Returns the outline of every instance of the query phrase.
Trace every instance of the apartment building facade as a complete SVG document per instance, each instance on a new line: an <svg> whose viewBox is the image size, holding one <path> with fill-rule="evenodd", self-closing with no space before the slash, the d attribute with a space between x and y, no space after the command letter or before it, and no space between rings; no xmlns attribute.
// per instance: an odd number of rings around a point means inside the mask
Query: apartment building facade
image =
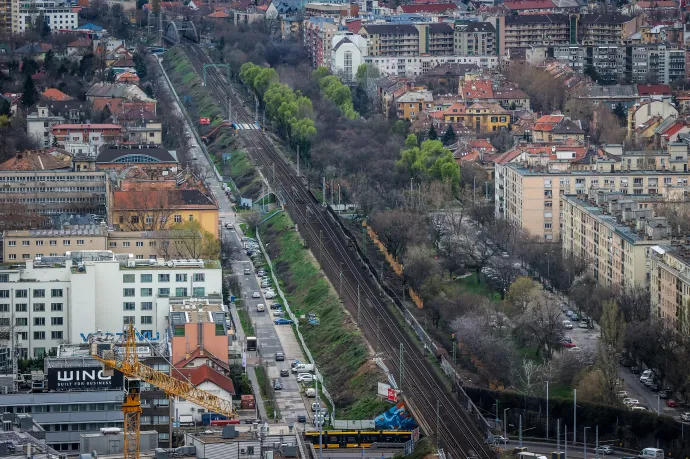
<svg viewBox="0 0 690 459"><path fill-rule="evenodd" d="M0 204L21 204L28 210L34 211L44 215L81 212L105 215L106 211L106 196L108 192L109 184L105 172L84 171L80 172L60 171L0 171Z"/></svg>
<svg viewBox="0 0 690 459"><path fill-rule="evenodd" d="M402 57L425 56L452 56L454 52L454 30L451 25L444 23L424 23L420 24L366 24L361 27L359 34L368 40L368 56L373 57Z"/></svg>
<svg viewBox="0 0 690 459"><path fill-rule="evenodd" d="M39 1L33 0L27 3L20 1L19 8L18 27L19 33L24 33L35 28L36 19L42 15L46 23L53 32L64 30L73 30L79 28L78 19L78 13L70 6L54 1Z"/></svg>
<svg viewBox="0 0 690 459"><path fill-rule="evenodd" d="M457 56L481 56L496 55L496 32L494 26L488 22L470 22L468 23L456 23L454 27L454 46L453 53Z"/></svg>
<svg viewBox="0 0 690 459"><path fill-rule="evenodd" d="M645 286L648 281L649 269L647 263L647 253L655 245L669 242L670 231L665 219L654 219L653 214L652 203L645 200L635 201L620 193L599 192L591 194L588 198L583 195L562 195L561 200L562 224L561 237L564 254L582 258L588 261L590 273L600 284L608 286Z"/></svg>
<svg viewBox="0 0 690 459"><path fill-rule="evenodd" d="M26 261L25 266L0 270L0 312L15 326L19 337L18 350L22 358L38 357L64 343L80 343L97 330L112 334L120 333L128 323L134 324L139 332L153 342L164 339L168 325L169 297L201 297L222 295L221 269L218 261L205 262L197 260L135 260L125 255L117 256L108 251L72 251L69 257L48 257Z"/></svg>
<svg viewBox="0 0 690 459"><path fill-rule="evenodd" d="M651 248L649 252L650 274L650 281L649 285L652 316L660 318L684 334L690 334L690 258L686 248L678 245L661 244Z"/></svg>
<svg viewBox="0 0 690 459"><path fill-rule="evenodd" d="M616 191L629 195L666 195L678 189L688 189L689 172L631 170L627 171L572 170L548 170L544 168L529 168L522 165L509 163L496 168L495 194L497 203L496 210L496 218L505 218L515 225L546 241L551 241L560 239L561 223L561 197L565 195L585 195L593 189Z"/></svg>

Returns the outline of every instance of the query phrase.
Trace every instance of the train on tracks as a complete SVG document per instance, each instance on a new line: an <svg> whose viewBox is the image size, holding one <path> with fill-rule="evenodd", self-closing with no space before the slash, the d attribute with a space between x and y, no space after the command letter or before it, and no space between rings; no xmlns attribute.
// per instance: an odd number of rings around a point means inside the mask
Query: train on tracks
<svg viewBox="0 0 690 459"><path fill-rule="evenodd" d="M344 431L323 431L321 441L324 449L345 448L368 448L375 444L392 446L397 443L400 446L412 439L413 431L374 431L352 430L346 430ZM319 431L309 431L304 433L305 440L313 444L314 448L320 449L319 435Z"/></svg>

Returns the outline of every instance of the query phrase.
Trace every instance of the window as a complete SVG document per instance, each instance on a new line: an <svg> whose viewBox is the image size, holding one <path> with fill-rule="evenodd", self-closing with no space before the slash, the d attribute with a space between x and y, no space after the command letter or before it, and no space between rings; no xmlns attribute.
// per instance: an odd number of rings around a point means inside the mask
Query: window
<svg viewBox="0 0 690 459"><path fill-rule="evenodd" d="M548 222L550 223L545 223L544 226L545 229L551 229L552 227L552 223Z"/></svg>
<svg viewBox="0 0 690 459"><path fill-rule="evenodd" d="M159 288L158 291L158 295L162 297L168 297L170 294L170 289L168 288Z"/></svg>
<svg viewBox="0 0 690 459"><path fill-rule="evenodd" d="M187 288L176 288L176 296L179 297L186 297L187 295Z"/></svg>
<svg viewBox="0 0 690 459"><path fill-rule="evenodd" d="M33 325L36 326L45 326L45 317L35 317L33 320Z"/></svg>
<svg viewBox="0 0 690 459"><path fill-rule="evenodd" d="M16 260L17 256L16 254L9 254L9 259L12 260Z"/></svg>
<svg viewBox="0 0 690 459"><path fill-rule="evenodd" d="M139 217L135 215L131 216L130 220L132 224L138 224L139 222Z"/></svg>
<svg viewBox="0 0 690 459"><path fill-rule="evenodd" d="M27 260L31 258L30 254L22 254L22 259Z"/></svg>
<svg viewBox="0 0 690 459"><path fill-rule="evenodd" d="M135 281L135 274L124 274L123 277L123 283L134 283Z"/></svg>
<svg viewBox="0 0 690 459"><path fill-rule="evenodd" d="M189 220L191 223L194 219L193 215L190 214L189 216Z"/></svg>
<svg viewBox="0 0 690 459"><path fill-rule="evenodd" d="M8 241L8 245L14 247L16 246L16 241Z"/></svg>
<svg viewBox="0 0 690 459"><path fill-rule="evenodd" d="M153 216L149 215L148 214L145 218L145 221L146 225L152 225L153 223Z"/></svg>
<svg viewBox="0 0 690 459"><path fill-rule="evenodd" d="M78 245L84 245L84 240L77 240L76 243Z"/></svg>
<svg viewBox="0 0 690 459"><path fill-rule="evenodd" d="M71 241L69 240L63 240L63 246L67 246L71 245Z"/></svg>
<svg viewBox="0 0 690 459"><path fill-rule="evenodd" d="M63 290L61 289L51 289L51 297L62 297L63 295Z"/></svg>
<svg viewBox="0 0 690 459"><path fill-rule="evenodd" d="M63 311L63 303L51 303L51 311L54 312L59 312Z"/></svg>
<svg viewBox="0 0 690 459"><path fill-rule="evenodd" d="M45 303L34 303L33 306L33 311L36 312L45 312Z"/></svg>
<svg viewBox="0 0 690 459"><path fill-rule="evenodd" d="M193 274L193 281L196 282L204 282L205 280L205 274L203 273L197 273Z"/></svg>
<svg viewBox="0 0 690 459"><path fill-rule="evenodd" d="M52 317L51 320L51 325L55 326L59 326L63 325L63 318L61 317Z"/></svg>
<svg viewBox="0 0 690 459"><path fill-rule="evenodd" d="M144 297L148 297L153 295L152 290L154 289L150 288L141 288L140 291L140 296Z"/></svg>
<svg viewBox="0 0 690 459"><path fill-rule="evenodd" d="M152 274L141 274L140 277L140 282L145 283L151 283L152 281Z"/></svg>
<svg viewBox="0 0 690 459"><path fill-rule="evenodd" d="M117 247L117 243L115 242L109 242L109 247Z"/></svg>
<svg viewBox="0 0 690 459"><path fill-rule="evenodd" d="M143 241L137 241L136 244L137 247L143 247L144 244Z"/></svg>
<svg viewBox="0 0 690 459"><path fill-rule="evenodd" d="M55 246L57 245L57 241L55 240L50 240L49 243L50 246Z"/></svg>
<svg viewBox="0 0 690 459"><path fill-rule="evenodd" d="M10 291L8 290L0 290L0 298L9 298L10 296Z"/></svg>
<svg viewBox="0 0 690 459"><path fill-rule="evenodd" d="M15 321L15 325L18 326L27 326L28 324L28 319L26 318L16 318Z"/></svg>
<svg viewBox="0 0 690 459"><path fill-rule="evenodd" d="M36 358L40 358L44 356L45 354L45 348L39 347L38 348L34 348L34 357ZM43 332L35 332L34 335L34 339L45 339L45 333ZM38 334L42 334L43 336L38 338L35 336Z"/></svg>
<svg viewBox="0 0 690 459"><path fill-rule="evenodd" d="M28 310L28 305L24 303L17 303L19 304L15 304L15 312L27 312Z"/></svg>
<svg viewBox="0 0 690 459"><path fill-rule="evenodd" d="M26 289L19 289L15 291L15 297L18 298L28 298L28 290Z"/></svg>
<svg viewBox="0 0 690 459"><path fill-rule="evenodd" d="M142 302L141 305L141 310L152 310L152 302Z"/></svg>
<svg viewBox="0 0 690 459"><path fill-rule="evenodd" d="M61 331L51 331L51 339L58 340L64 339L63 338L63 332Z"/></svg>
<svg viewBox="0 0 690 459"><path fill-rule="evenodd" d="M169 433L160 433L158 434L159 442L164 441L168 441L169 439Z"/></svg>
<svg viewBox="0 0 690 459"><path fill-rule="evenodd" d="M123 296L126 297L131 297L135 296L135 289L133 288L124 288L123 291Z"/></svg>
<svg viewBox="0 0 690 459"><path fill-rule="evenodd" d="M161 282L169 282L170 280L170 275L168 274L159 274L158 277L158 281Z"/></svg>
<svg viewBox="0 0 690 459"><path fill-rule="evenodd" d="M205 296L205 288L203 287L194 287L193 290L193 296L196 297L201 297Z"/></svg>
<svg viewBox="0 0 690 459"><path fill-rule="evenodd" d="M28 246L30 245L30 241L22 241L22 246Z"/></svg>
<svg viewBox="0 0 690 459"><path fill-rule="evenodd" d="M45 298L45 289L34 289L33 292L33 297L36 298Z"/></svg>
<svg viewBox="0 0 690 459"><path fill-rule="evenodd" d="M186 282L187 280L187 274L176 274L176 282Z"/></svg>
<svg viewBox="0 0 690 459"><path fill-rule="evenodd" d="M36 246L43 246L43 240L36 240L35 243Z"/></svg>
<svg viewBox="0 0 690 459"><path fill-rule="evenodd" d="M142 255L137 255L136 254L135 259L139 260L143 260L144 258L144 256Z"/></svg>
<svg viewBox="0 0 690 459"><path fill-rule="evenodd" d="M180 215L175 215L174 218L174 222L177 223L181 223L182 221L182 216Z"/></svg>
<svg viewBox="0 0 690 459"><path fill-rule="evenodd" d="M131 311L135 310L135 303L133 302L124 302L123 305L123 309L126 311Z"/></svg>
<svg viewBox="0 0 690 459"><path fill-rule="evenodd" d="M152 316L142 316L141 319L141 324L151 324L153 323L153 319Z"/></svg>
<svg viewBox="0 0 690 459"><path fill-rule="evenodd" d="M133 316L124 316L123 319L123 325L135 324L135 317Z"/></svg>
<svg viewBox="0 0 690 459"><path fill-rule="evenodd" d="M126 241L122 243L123 248L124 247L128 247L130 246L130 242L128 241Z"/></svg>

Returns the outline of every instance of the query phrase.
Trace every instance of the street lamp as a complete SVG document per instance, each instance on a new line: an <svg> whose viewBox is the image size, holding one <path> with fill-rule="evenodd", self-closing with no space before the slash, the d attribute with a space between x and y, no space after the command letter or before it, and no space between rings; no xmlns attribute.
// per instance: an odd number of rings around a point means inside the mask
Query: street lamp
<svg viewBox="0 0 690 459"><path fill-rule="evenodd" d="M504 411L504 417L503 421L504 427L504 450L507 450L507 412L508 410L509 412L510 408L505 408Z"/></svg>
<svg viewBox="0 0 690 459"><path fill-rule="evenodd" d="M587 429L589 429L592 427L584 427L584 459L587 459L587 440L586 435Z"/></svg>

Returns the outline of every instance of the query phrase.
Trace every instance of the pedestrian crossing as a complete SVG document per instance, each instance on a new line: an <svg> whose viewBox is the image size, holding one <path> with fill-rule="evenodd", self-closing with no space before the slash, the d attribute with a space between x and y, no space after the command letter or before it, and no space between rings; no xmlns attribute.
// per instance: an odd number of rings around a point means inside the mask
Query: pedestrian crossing
<svg viewBox="0 0 690 459"><path fill-rule="evenodd" d="M256 123L252 124L240 123L234 123L233 126L238 130L258 130L260 129L258 125Z"/></svg>

